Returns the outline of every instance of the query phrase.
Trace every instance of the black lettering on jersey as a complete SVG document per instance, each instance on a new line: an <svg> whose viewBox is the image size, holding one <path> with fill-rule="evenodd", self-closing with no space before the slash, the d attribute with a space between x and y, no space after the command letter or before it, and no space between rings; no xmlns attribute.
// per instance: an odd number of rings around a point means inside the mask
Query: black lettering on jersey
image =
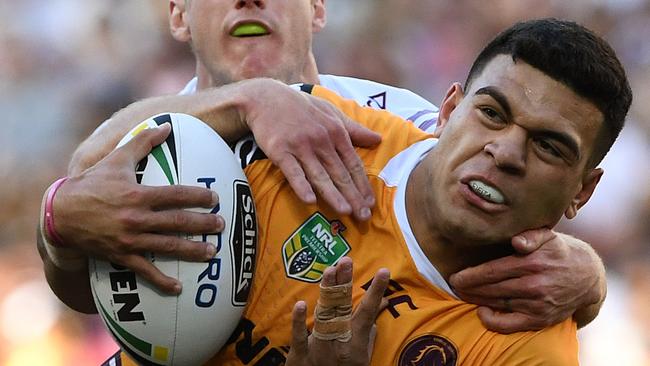
<svg viewBox="0 0 650 366"><path fill-rule="evenodd" d="M286 358L277 348L272 348L264 354L261 359L254 364L256 366L277 366L284 365Z"/></svg>
<svg viewBox="0 0 650 366"><path fill-rule="evenodd" d="M237 357L245 364L249 363L260 354L270 343L267 337L263 337L253 344L252 334L255 324L248 319L242 317L237 327L228 340L227 344L235 343L235 352ZM271 348L253 365L258 366L276 366L283 365L286 360L285 356L278 348ZM241 340L237 341L242 335L244 336Z"/></svg>
<svg viewBox="0 0 650 366"><path fill-rule="evenodd" d="M419 308L417 308L408 294L404 294L397 296L393 297L391 296L401 292L407 292L399 283L392 279L390 279L387 287L384 293L384 297L388 298L388 303L389 303L387 308L391 314L394 318L398 318L400 314L395 307L400 304L407 303L411 310L415 310ZM370 286L372 279L360 287L364 288L363 289L367 291Z"/></svg>
<svg viewBox="0 0 650 366"><path fill-rule="evenodd" d="M385 91L378 94L370 96L366 104L369 107L376 107L380 109L385 110L386 109L387 95L386 91Z"/></svg>
<svg viewBox="0 0 650 366"><path fill-rule="evenodd" d="M236 355L244 364L248 364L250 362L268 346L270 342L266 337L261 337L257 342L253 343L252 334L255 324L246 318L242 318L235 330L228 341L228 343L232 343L236 341L235 349ZM237 341L242 334L243 336L242 340Z"/></svg>
<svg viewBox="0 0 650 366"><path fill-rule="evenodd" d="M419 309L414 305L410 296L406 295L401 295L396 297L388 299L388 304L387 308L391 314L394 318L398 318L400 315L399 311L397 311L396 306L403 303L407 303L410 309L413 310Z"/></svg>
<svg viewBox="0 0 650 366"><path fill-rule="evenodd" d="M122 366L121 355L123 350L119 349L117 349L119 350L103 363L102 362L101 366Z"/></svg>
<svg viewBox="0 0 650 366"><path fill-rule="evenodd" d="M406 290L398 283L392 279L389 279L389 283L384 293L384 297L388 297L397 292L404 291ZM368 282L361 286L364 290L368 290L374 278L373 276Z"/></svg>

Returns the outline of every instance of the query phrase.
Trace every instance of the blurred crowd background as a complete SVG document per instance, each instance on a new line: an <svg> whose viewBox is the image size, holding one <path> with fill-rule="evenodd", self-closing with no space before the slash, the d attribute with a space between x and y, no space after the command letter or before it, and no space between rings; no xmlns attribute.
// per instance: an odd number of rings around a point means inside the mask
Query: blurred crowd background
<svg viewBox="0 0 650 366"><path fill-rule="evenodd" d="M42 192L54 179L65 174L67 161L77 144L113 112L135 100L149 96L178 92L193 74L194 64L187 46L173 41L167 30L167 0L122 0L100 1L72 0L0 0L0 210L0 365L98 365L117 349L97 318L69 311L52 295L45 282L35 245L35 233ZM606 172L594 198L574 221L561 223L561 229L593 243L608 267L609 295L599 318L580 332L583 365L650 365L650 0L327 0L329 23L327 29L316 37L315 51L321 72L366 78L411 89L438 104L452 81L464 81L466 71L482 46L498 32L518 20L550 16L576 20L603 35L619 53L631 81L635 99L625 130L603 164Z"/></svg>

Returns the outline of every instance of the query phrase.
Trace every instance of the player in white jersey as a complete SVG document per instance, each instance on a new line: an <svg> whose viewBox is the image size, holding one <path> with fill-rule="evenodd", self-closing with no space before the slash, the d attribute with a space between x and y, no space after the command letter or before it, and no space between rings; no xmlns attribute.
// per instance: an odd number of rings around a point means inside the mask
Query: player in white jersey
<svg viewBox="0 0 650 366"><path fill-rule="evenodd" d="M50 229L62 239L56 244L67 246L66 258L76 257L82 264L86 255L97 255L129 267L165 291L178 293L180 284L176 280L165 276L138 255L143 251L163 252L189 260L203 260L213 255L215 249L207 243L190 242L180 238L157 235L154 241L141 240L147 233L168 232L212 232L223 229L223 220L218 217L185 212L179 209L192 206L213 206L214 199L209 191L193 187L163 187L152 189L139 188L132 177L136 158L123 149L109 154L121 136L134 124L156 113L172 110L192 114L210 123L219 124L211 119L225 110L244 115L251 126L261 132L258 141L271 160L278 164L299 196L306 202L316 200L315 191L339 213L353 213L360 220L368 219L373 201L364 172L351 144L370 146L379 143L378 135L353 123L325 102L284 91L271 80L240 81L253 77L270 77L287 83L306 82L316 84L323 83L363 105L391 110L406 118L413 118L424 127L434 118L435 108L420 98L415 104L394 105L393 92L398 90L370 82L318 74L311 47L312 34L325 26L325 8L323 0L231 1L225 0L203 1L170 0L170 30L177 40L191 43L197 60L196 94L153 98L138 102L115 114L78 148L70 165L69 178L52 199L52 207L57 219ZM578 309L585 311L584 319L588 321L595 315L605 293L602 265L588 245L566 236L558 237L546 230L524 232L512 241L520 252L529 252L544 244L542 248L528 255L509 258L467 272L452 283L459 292L475 296L477 303L518 311L509 314L483 312L483 321L497 330L508 331L542 327L570 316ZM50 286L65 303L80 311L94 312L94 304L78 302L77 284L88 281L82 265L65 268L64 262L51 256L65 249L46 252L42 241L39 245ZM498 290L498 297L480 297L475 281L461 281L487 272L496 274L482 284ZM573 270L572 281L563 281L566 272L529 270L539 261L548 261ZM513 276L522 276L521 286L514 290L500 282ZM538 281L540 276L547 282L559 285L549 289L529 286L530 281ZM142 203L153 200L168 210L156 211ZM548 298L567 306L557 307L545 302ZM228 126L222 126L221 135L229 138ZM594 285L585 289L584 278ZM133 215L144 225L134 224ZM43 239L55 240L46 232ZM115 217L127 218L116 222Z"/></svg>

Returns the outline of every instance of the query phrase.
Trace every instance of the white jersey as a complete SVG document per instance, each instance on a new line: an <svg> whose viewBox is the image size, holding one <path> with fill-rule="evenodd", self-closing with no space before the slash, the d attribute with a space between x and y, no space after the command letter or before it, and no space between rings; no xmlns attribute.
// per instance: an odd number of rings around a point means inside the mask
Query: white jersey
<svg viewBox="0 0 650 366"><path fill-rule="evenodd" d="M344 98L353 100L361 106L370 107L375 109L386 110L404 119L412 122L420 129L431 133L435 129L438 113L438 108L427 100L408 90L387 85L367 80L333 75L319 75L321 86L333 91ZM236 157L240 160L242 168L256 160L266 158L265 154L258 147L252 136L245 137L235 144L233 148ZM191 79L179 94L184 95L194 94L197 90L197 77ZM291 86L299 90L302 84L296 84Z"/></svg>
<svg viewBox="0 0 650 366"><path fill-rule="evenodd" d="M408 90L387 85L372 81L357 78L320 74L319 79L322 86L333 91L344 98L354 100L360 105L388 111L414 123L417 127L431 133L435 129L438 113L438 108L427 100ZM197 89L197 77L191 79L179 95L186 95L195 93Z"/></svg>

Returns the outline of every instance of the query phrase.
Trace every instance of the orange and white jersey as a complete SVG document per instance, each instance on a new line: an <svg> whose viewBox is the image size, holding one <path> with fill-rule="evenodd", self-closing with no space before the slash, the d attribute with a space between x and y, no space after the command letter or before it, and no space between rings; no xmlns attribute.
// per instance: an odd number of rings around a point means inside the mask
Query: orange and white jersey
<svg viewBox="0 0 650 366"><path fill-rule="evenodd" d="M320 85L334 92L344 98L353 100L359 105L381 110L386 110L414 123L417 127L425 131L433 131L437 120L438 110L436 106L425 99L409 90L388 85L364 79L333 75L319 74ZM179 95L195 94L197 90L197 77L189 81Z"/></svg>
<svg viewBox="0 0 650 366"><path fill-rule="evenodd" d="M576 324L569 320L538 332L526 332L504 335L488 331L477 317L476 306L459 300L424 254L411 231L405 208L405 188L409 174L416 165L436 144L437 139L390 113L360 106L353 101L342 99L329 90L316 86L302 89L332 102L349 116L383 135L382 143L375 149L357 149L366 168L377 201L371 220L361 223L348 216L339 216L325 204L305 205L297 198L279 170L267 159L255 160L245 168L257 207L259 231L258 261L248 304L241 321L227 345L210 361L209 365L283 365L288 352L291 338L291 312L296 301L305 300L308 306L308 314L312 314L319 294L319 283L324 269L346 255L354 260L353 301L357 306L378 268L387 267L392 277L386 295L390 305L378 316L377 335L371 365L424 365L578 365L577 352ZM308 315L308 326L313 326L313 315Z"/></svg>
<svg viewBox="0 0 650 366"><path fill-rule="evenodd" d="M353 101L360 106L381 110L389 111L405 120L412 122L415 126L424 131L433 132L435 128L439 111L437 107L425 99L409 90L363 79L334 75L320 74L319 79L321 86L327 88L342 97ZM240 140L234 147L235 154L242 163L242 168L254 160L265 158L264 154L257 145L251 135ZM189 81L179 95L196 94L198 81L196 77ZM300 84L292 85L295 89L300 89Z"/></svg>
<svg viewBox="0 0 650 366"><path fill-rule="evenodd" d="M287 353L291 334L291 310L297 300L305 300L310 310L314 308L319 291L318 283L325 268L347 255L354 259L353 301L357 305L376 271L383 266L390 270L391 279L388 291L389 306L378 318L378 331L372 365L462 365L536 365L577 365L576 324L568 321L543 331L502 335L486 330L478 319L475 306L458 300L421 250L412 233L405 213L404 190L410 172L429 150L435 147L436 139L389 113L361 107L353 101L342 99L329 90L316 86L302 89L333 103L353 119L380 133L384 139L376 149L358 149L377 199L370 222L360 223L348 216L342 218L325 205L305 206L294 194L280 171L269 160L256 160L245 168L256 201L260 232L257 268L249 302L242 321L225 349L214 358L214 365L281 365ZM310 315L308 325L314 324Z"/></svg>

